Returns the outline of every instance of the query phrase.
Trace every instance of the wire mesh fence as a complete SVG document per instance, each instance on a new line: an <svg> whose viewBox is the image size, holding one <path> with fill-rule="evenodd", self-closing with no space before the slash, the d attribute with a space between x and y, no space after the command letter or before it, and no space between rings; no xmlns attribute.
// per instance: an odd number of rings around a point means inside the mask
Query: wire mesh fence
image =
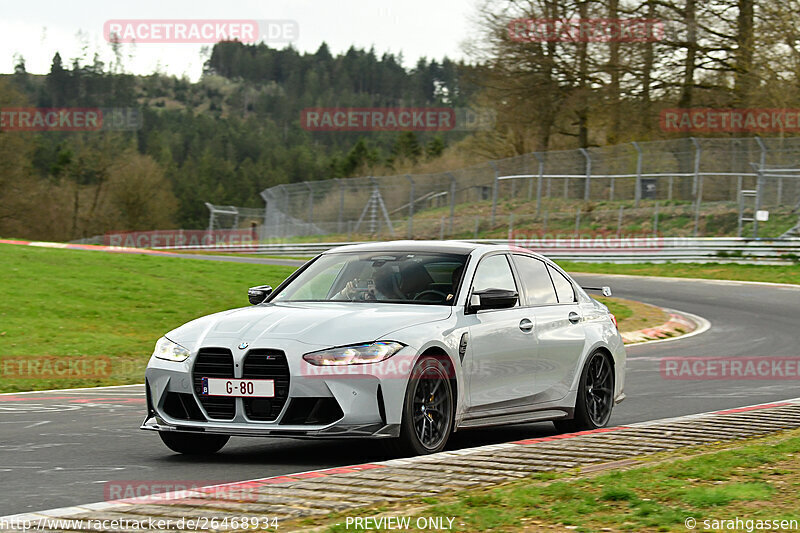
<svg viewBox="0 0 800 533"><path fill-rule="evenodd" d="M462 238L495 237L518 230L576 232L590 230L624 234L642 232L679 236L758 235L759 225L755 212L770 209L772 221L761 221L761 236L779 236L794 225L800 202L800 138L750 138L688 138L632 143L596 148L531 153L440 173L335 179L278 185L260 192L265 204L264 210L209 205L210 229L258 224L261 239L326 237L330 240L360 238Z"/></svg>

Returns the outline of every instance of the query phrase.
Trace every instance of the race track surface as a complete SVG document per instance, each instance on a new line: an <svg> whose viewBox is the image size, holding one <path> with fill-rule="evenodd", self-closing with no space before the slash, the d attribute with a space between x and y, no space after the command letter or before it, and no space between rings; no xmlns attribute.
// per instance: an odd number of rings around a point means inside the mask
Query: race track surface
<svg viewBox="0 0 800 533"><path fill-rule="evenodd" d="M0 516L104 500L105 482L113 480L194 480L212 482L235 481L379 460L388 458L377 443L370 441L314 441L244 438L235 438L215 457L198 459L171 454L161 443L156 434L139 430L145 409L142 385L100 389L0 395L0 422L3 437L0 443L0 469L4 482L0 491ZM798 396L797 380L747 381L683 381L663 379L658 367L662 356L799 356L800 288L738 283L595 275L577 275L577 281L586 284L609 284L618 296L699 315L712 322L709 331L685 339L628 347L627 400L617 407L610 424L615 425L787 399ZM552 434L552 424L546 423L459 432L452 438L451 449Z"/></svg>

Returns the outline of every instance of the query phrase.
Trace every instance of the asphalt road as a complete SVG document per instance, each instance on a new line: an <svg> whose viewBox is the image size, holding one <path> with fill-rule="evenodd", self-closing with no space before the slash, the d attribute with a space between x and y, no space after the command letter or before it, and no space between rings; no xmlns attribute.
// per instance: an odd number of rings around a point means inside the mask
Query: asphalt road
<svg viewBox="0 0 800 533"><path fill-rule="evenodd" d="M367 441L311 441L272 439L234 438L221 453L211 458L196 459L169 453L155 434L138 430L144 411L143 388L129 387L7 395L0 395L0 471L3 481L0 491L0 516L104 500L106 483L115 480L195 480L209 483L257 478L386 459L378 443ZM663 379L659 370L659 359L668 356L799 356L800 289L773 286L698 281L579 275L578 282L611 285L618 296L697 314L711 321L711 329L699 335L669 342L630 347L626 391L628 398L616 410L610 424L615 425L799 397L797 381L680 381ZM454 437L450 448L460 448L550 434L554 433L551 423L458 432Z"/></svg>

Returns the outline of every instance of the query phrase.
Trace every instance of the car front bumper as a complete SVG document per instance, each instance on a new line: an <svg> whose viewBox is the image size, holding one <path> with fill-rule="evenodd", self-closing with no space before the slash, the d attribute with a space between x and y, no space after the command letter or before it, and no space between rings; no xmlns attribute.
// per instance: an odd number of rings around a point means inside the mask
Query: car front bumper
<svg viewBox="0 0 800 533"><path fill-rule="evenodd" d="M384 362L341 368L314 367L302 360L302 355L317 348L295 341L274 343L270 350L284 353L288 375L288 389L281 399L282 406L274 406L270 415L254 416L251 400L242 398L223 400L229 409L224 416L212 410L207 397L202 396L198 381L204 371L195 367L201 354L195 352L184 362L180 363L151 358L146 371L147 415L141 426L142 430L209 433L230 435L311 438L371 437L388 438L399 436L404 395L416 351L407 346ZM245 361L260 349L244 351L233 348L213 348L230 354L232 378L259 379L245 374Z"/></svg>
<svg viewBox="0 0 800 533"><path fill-rule="evenodd" d="M174 431L237 436L271 437L312 438L339 438L356 437L391 438L399 436L400 424L377 424L357 426L349 426L337 423L326 426L317 427L311 426L292 426L288 425L272 427L254 427L249 424L201 424L193 422L169 423L157 415L151 415L146 418L139 429L154 431Z"/></svg>

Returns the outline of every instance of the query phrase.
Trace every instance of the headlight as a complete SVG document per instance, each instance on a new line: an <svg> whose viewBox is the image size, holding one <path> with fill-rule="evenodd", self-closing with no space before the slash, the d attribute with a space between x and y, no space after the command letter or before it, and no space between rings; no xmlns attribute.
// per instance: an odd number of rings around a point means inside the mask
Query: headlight
<svg viewBox="0 0 800 533"><path fill-rule="evenodd" d="M388 341L333 348L305 354L302 358L307 362L317 366L361 364L380 362L390 357L405 346L399 342Z"/></svg>
<svg viewBox="0 0 800 533"><path fill-rule="evenodd" d="M181 362L187 359L190 354L189 350L178 344L171 341L164 336L157 341L153 355L157 358L170 361Z"/></svg>

